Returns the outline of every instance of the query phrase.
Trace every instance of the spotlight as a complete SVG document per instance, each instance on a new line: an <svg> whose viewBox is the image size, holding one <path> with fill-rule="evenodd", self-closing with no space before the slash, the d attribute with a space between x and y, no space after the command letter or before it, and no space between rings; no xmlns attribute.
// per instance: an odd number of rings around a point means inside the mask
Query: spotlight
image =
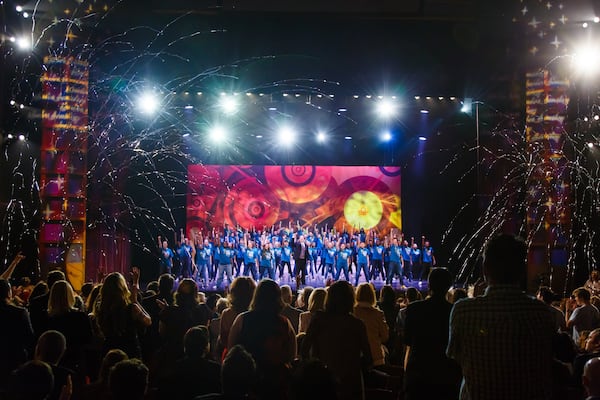
<svg viewBox="0 0 600 400"><path fill-rule="evenodd" d="M376 106L376 110L380 117L385 118L389 118L395 115L396 113L396 105L390 101L385 99L379 101Z"/></svg>
<svg viewBox="0 0 600 400"><path fill-rule="evenodd" d="M469 114L471 114L472 110L472 105L473 103L472 98L465 98L462 104L461 111L461 112Z"/></svg>
<svg viewBox="0 0 600 400"><path fill-rule="evenodd" d="M427 141L427 138L424 136L419 136L418 139L420 141Z"/></svg>
<svg viewBox="0 0 600 400"><path fill-rule="evenodd" d="M347 140L352 140L352 137L350 136L345 136L344 139Z"/></svg>
<svg viewBox="0 0 600 400"><path fill-rule="evenodd" d="M583 118L584 122L588 122L589 120L590 119L586 116Z"/></svg>
<svg viewBox="0 0 600 400"><path fill-rule="evenodd" d="M10 100L10 102L9 102L11 106L13 106L17 103L16 102L15 100Z"/></svg>
<svg viewBox="0 0 600 400"><path fill-rule="evenodd" d="M192 105L187 105L184 107L186 110L190 110L194 108L194 106Z"/></svg>
<svg viewBox="0 0 600 400"><path fill-rule="evenodd" d="M600 116L599 115L595 115L594 114L593 119L596 121L600 120Z"/></svg>
<svg viewBox="0 0 600 400"><path fill-rule="evenodd" d="M293 144L295 142L296 136L296 132L289 126L284 126L279 129L278 135L281 143L288 146Z"/></svg>
<svg viewBox="0 0 600 400"><path fill-rule="evenodd" d="M18 13L22 12L23 11L23 7L21 5L17 5L15 8Z"/></svg>
<svg viewBox="0 0 600 400"><path fill-rule="evenodd" d="M444 97L443 96L439 96L438 99L438 100L442 101L440 100L444 100Z"/></svg>
<svg viewBox="0 0 600 400"><path fill-rule="evenodd" d="M320 143L322 143L326 141L326 134L324 132L320 131L317 134L317 141Z"/></svg>
<svg viewBox="0 0 600 400"><path fill-rule="evenodd" d="M421 109L420 112L422 114L428 114L429 112L429 110L423 109Z"/></svg>
<svg viewBox="0 0 600 400"><path fill-rule="evenodd" d="M141 113L146 114L152 114L157 111L160 105L159 100L155 94L151 92L144 92L140 97L138 101L137 105Z"/></svg>
<svg viewBox="0 0 600 400"><path fill-rule="evenodd" d="M222 97L219 104L223 112L228 115L232 115L236 113L238 110L238 104L237 100L233 97L229 96L226 96Z"/></svg>
<svg viewBox="0 0 600 400"><path fill-rule="evenodd" d="M23 51L31 50L32 47L30 39L25 36L21 36L15 40L18 48Z"/></svg>
<svg viewBox="0 0 600 400"><path fill-rule="evenodd" d="M383 142L388 142L392 139L392 135L391 132L387 131L383 133L381 138Z"/></svg>
<svg viewBox="0 0 600 400"><path fill-rule="evenodd" d="M354 100L355 99L357 99L361 96L357 95L353 95Z"/></svg>
<svg viewBox="0 0 600 400"><path fill-rule="evenodd" d="M15 136L9 133L7 136L8 139L13 139L14 137Z"/></svg>
<svg viewBox="0 0 600 400"><path fill-rule="evenodd" d="M24 104L20 104L19 107L20 109L24 109L25 107L25 105Z"/></svg>
<svg viewBox="0 0 600 400"><path fill-rule="evenodd" d="M23 12L22 16L25 18L28 18L29 17L29 13L27 12Z"/></svg>
<svg viewBox="0 0 600 400"><path fill-rule="evenodd" d="M583 28L587 28L588 27L588 23L586 22L585 21L582 25Z"/></svg>
<svg viewBox="0 0 600 400"><path fill-rule="evenodd" d="M572 59L572 64L575 69L579 72L583 74L589 74L597 71L598 65L600 61L600 51L597 46L584 46L578 49L577 49Z"/></svg>
<svg viewBox="0 0 600 400"><path fill-rule="evenodd" d="M594 147L594 143L590 142L588 143L587 144L588 148L590 148L590 149Z"/></svg>
<svg viewBox="0 0 600 400"><path fill-rule="evenodd" d="M227 131L221 126L216 126L212 127L208 133L210 138L212 142L219 143L226 141L227 137Z"/></svg>
<svg viewBox="0 0 600 400"><path fill-rule="evenodd" d="M421 97L417 95L415 96L414 97L415 100L419 100L420 98Z"/></svg>
<svg viewBox="0 0 600 400"><path fill-rule="evenodd" d="M17 136L19 137L18 138L20 141L24 141L25 139L25 135L21 134Z"/></svg>
<svg viewBox="0 0 600 400"><path fill-rule="evenodd" d="M600 21L600 17L596 16L593 18L593 22L595 23L599 23Z"/></svg>

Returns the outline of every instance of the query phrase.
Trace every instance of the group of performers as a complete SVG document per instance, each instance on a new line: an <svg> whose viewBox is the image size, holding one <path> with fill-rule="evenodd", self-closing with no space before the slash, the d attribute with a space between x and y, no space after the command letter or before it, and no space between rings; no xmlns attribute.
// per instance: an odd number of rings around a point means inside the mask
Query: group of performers
<svg viewBox="0 0 600 400"><path fill-rule="evenodd" d="M287 276L288 281L295 278L297 285L305 285L307 273L314 279L319 276L325 281L329 278L337 280L343 275L347 281L351 281L350 274L354 270L354 282L356 286L362 273L367 282L380 277L390 284L396 276L403 287L404 279L420 281L426 279L430 268L436 264L433 248L423 235L420 247L411 236L410 244L403 234L392 228L389 235L381 236L373 230L342 231L338 232L325 226L320 229L316 226L306 229L299 226L292 227L291 222L286 229L282 227L262 230L234 228L224 225L222 232L196 233L189 239L181 228L175 250L170 249L168 239L158 236L158 245L160 252L160 273L168 273L179 277L196 279L203 287L212 285L217 289L222 289L226 278L229 284L235 276L243 275L258 280L266 277L283 282Z"/></svg>

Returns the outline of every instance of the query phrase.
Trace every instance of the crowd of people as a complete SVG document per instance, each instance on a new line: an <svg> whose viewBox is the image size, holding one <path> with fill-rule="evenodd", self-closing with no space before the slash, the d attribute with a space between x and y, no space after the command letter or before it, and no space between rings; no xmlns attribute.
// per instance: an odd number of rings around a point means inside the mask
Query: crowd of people
<svg viewBox="0 0 600 400"><path fill-rule="evenodd" d="M392 228L389 235L380 235L373 230L340 231L316 226L306 229L291 224L286 228L281 227L261 230L224 227L221 231L202 232L192 233L192 237L186 237L183 228L175 239L175 249L170 248L167 238L158 235L158 247L160 254L160 273L171 273L178 277L195 279L202 287L221 289L235 277L250 276L256 280L267 278L281 282L296 280L298 285L305 285L307 273L313 279L317 278L338 280L342 277L351 282L353 274L355 287L363 276L365 283L380 277L389 285L397 277L402 287L405 279L420 282L426 278L431 267L436 265L434 251L429 241L423 236L419 245L412 236L409 242L407 237Z"/></svg>
<svg viewBox="0 0 600 400"><path fill-rule="evenodd" d="M225 296L201 293L195 280L186 277L178 283L170 273L164 273L143 291L139 288L139 270L133 268L130 281L118 272L110 273L99 282L86 284L76 293L60 270L51 271L45 281L11 285L11 275L21 258L20 254L0 277L0 355L0 399L299 399L531 399L593 399L600 395L600 316L593 293L585 287L595 284L596 274L570 298L561 299L545 286L540 288L536 297L528 296L519 286L526 271L526 245L510 234L491 238L484 251L483 273L487 287L481 295L452 287L453 278L447 268L432 268L428 275L428 293L422 293L414 287L399 291L386 284L377 295L373 285L365 281L356 286L341 279L322 289L306 286L294 293L289 285L281 285L267 276L259 280L244 275L234 278Z"/></svg>

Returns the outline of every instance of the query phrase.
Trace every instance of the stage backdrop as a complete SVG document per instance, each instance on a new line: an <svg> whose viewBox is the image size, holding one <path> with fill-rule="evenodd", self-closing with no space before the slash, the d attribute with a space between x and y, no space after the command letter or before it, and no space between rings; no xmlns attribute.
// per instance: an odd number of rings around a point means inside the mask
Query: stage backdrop
<svg viewBox="0 0 600 400"><path fill-rule="evenodd" d="M401 229L401 209L400 194L401 172L399 167L353 166L276 166L190 165L188 171L187 232L200 231L206 232L214 228L219 229L226 223L232 226L261 229L282 223L285 228L291 220L294 226L298 223L305 228L318 223L319 228L326 226L339 230L355 228L374 229L387 234L391 228Z"/></svg>

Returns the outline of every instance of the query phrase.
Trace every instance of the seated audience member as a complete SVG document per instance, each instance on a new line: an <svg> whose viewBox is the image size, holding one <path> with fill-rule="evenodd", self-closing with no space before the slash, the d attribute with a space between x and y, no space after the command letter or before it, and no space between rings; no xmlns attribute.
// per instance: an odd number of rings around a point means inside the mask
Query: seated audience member
<svg viewBox="0 0 600 400"><path fill-rule="evenodd" d="M587 396L586 400L600 400L600 358L591 358L585 365L584 369L582 382L586 392Z"/></svg>
<svg viewBox="0 0 600 400"><path fill-rule="evenodd" d="M109 375L111 368L119 362L128 359L127 355L122 350L114 349L107 353L102 361L98 378L96 381L87 385L83 389L82 398L86 400L102 400L110 398L109 379Z"/></svg>
<svg viewBox="0 0 600 400"><path fill-rule="evenodd" d="M256 362L259 379L259 389L261 398L271 398L278 399L284 397L287 392L286 382L289 377L289 366L296 355L296 342L295 333L288 319L280 314L284 306L280 288L276 282L270 279L263 279L257 286L249 311L240 314L236 319L230 331L228 348L239 344L243 346L253 357Z"/></svg>
<svg viewBox="0 0 600 400"><path fill-rule="evenodd" d="M292 307L293 294L290 285L281 285L281 291L284 307L281 313L284 316L289 320L294 330L294 333L298 333L299 317L302 311L296 308Z"/></svg>
<svg viewBox="0 0 600 400"><path fill-rule="evenodd" d="M571 299L569 299L566 308L565 318L566 320L566 328L573 328L573 339L577 342L582 331L586 330L590 331L599 327L600 327L600 313L597 308L590 303L591 297L590 292L586 289L582 287L574 290Z"/></svg>
<svg viewBox="0 0 600 400"><path fill-rule="evenodd" d="M122 360L111 368L109 376L109 386L112 400L144 400L147 389L149 372L147 367L138 359Z"/></svg>
<svg viewBox="0 0 600 400"><path fill-rule="evenodd" d="M321 362L317 360L309 360L301 362L295 366L292 375L291 391L289 397L292 400L304 400L308 399L315 400L334 400L338 399L336 392L335 381L331 371Z"/></svg>
<svg viewBox="0 0 600 400"><path fill-rule="evenodd" d="M304 338L302 344L301 354L303 359L315 358L323 362L329 369L335 377L337 394L339 399L364 399L364 384L363 369L372 367L372 358L366 328L363 322L352 315L355 300L353 287L347 281L338 281L329 287L325 307L325 312L319 313L313 318Z"/></svg>
<svg viewBox="0 0 600 400"><path fill-rule="evenodd" d="M11 284L5 279L0 279L0 321L2 321L2 329L0 329L0 389L4 386L7 377L12 371L31 357L34 344L34 335L27 310L13 305L11 301L12 297Z"/></svg>
<svg viewBox="0 0 600 400"><path fill-rule="evenodd" d="M450 332L447 354L459 363L463 374L463 383L461 389L461 399L512 400L548 399L552 397L553 338L557 334L554 316L545 304L525 294L521 286L526 274L527 246L524 241L511 235L501 234L490 239L484 250L483 265L483 274L488 286L483 296L461 300L453 306L450 316Z"/></svg>
<svg viewBox="0 0 600 400"><path fill-rule="evenodd" d="M54 330L50 330L43 333L38 340L35 352L35 360L47 363L51 367L54 379L54 386L52 391L48 398L50 400L58 400L64 387L70 384L68 379L73 379L75 372L59 365L66 349L66 338L61 332Z"/></svg>
<svg viewBox="0 0 600 400"><path fill-rule="evenodd" d="M224 358L221 370L221 393L210 394L196 397L195 400L246 400L255 398L256 388L258 377L254 360L251 355L241 345L236 345L229 349L225 358Z"/></svg>
<svg viewBox="0 0 600 400"><path fill-rule="evenodd" d="M8 382L8 386L5 394L4 399L9 400L46 400L53 390L54 384L54 379L51 367L47 364L41 361L34 360L27 362L11 373ZM61 400L69 400L70 396L65 395Z"/></svg>
<svg viewBox="0 0 600 400"><path fill-rule="evenodd" d="M383 311L375 307L376 301L374 288L368 283L363 283L358 286L356 293L356 304L354 307L354 316L361 320L364 324L367 331L367 335L371 351L373 366L378 367L385 364L385 354L384 343L388 340L389 330Z"/></svg>
<svg viewBox="0 0 600 400"><path fill-rule="evenodd" d="M204 326L197 326L189 329L185 335L184 340L184 347L185 355L182 359L178 360L168 376L159 384L158 391L158 395L159 399L169 399L173 398L183 400L192 399L196 396L206 394L221 392L220 379L220 365L206 358L209 353L209 336L208 329Z"/></svg>
<svg viewBox="0 0 600 400"><path fill-rule="evenodd" d="M308 303L308 311L302 312L299 318L299 333L305 333L309 326L312 319L316 313L324 311L325 302L327 294L327 291L323 288L318 288L313 290L309 298Z"/></svg>
<svg viewBox="0 0 600 400"><path fill-rule="evenodd" d="M565 316L563 312L551 304L559 297L549 287L541 286L538 290L536 295L537 299L542 301L549 306L556 320L557 330L560 331L567 331Z"/></svg>
<svg viewBox="0 0 600 400"><path fill-rule="evenodd" d="M449 320L452 304L446 300L446 295L452 283L452 276L446 268L432 268L428 278L429 296L426 300L411 302L406 309L405 332L406 353L404 366L405 370L405 378L406 400L425 398L438 399L458 399L461 379L460 368L457 363L446 356L445 351L448 344Z"/></svg>

